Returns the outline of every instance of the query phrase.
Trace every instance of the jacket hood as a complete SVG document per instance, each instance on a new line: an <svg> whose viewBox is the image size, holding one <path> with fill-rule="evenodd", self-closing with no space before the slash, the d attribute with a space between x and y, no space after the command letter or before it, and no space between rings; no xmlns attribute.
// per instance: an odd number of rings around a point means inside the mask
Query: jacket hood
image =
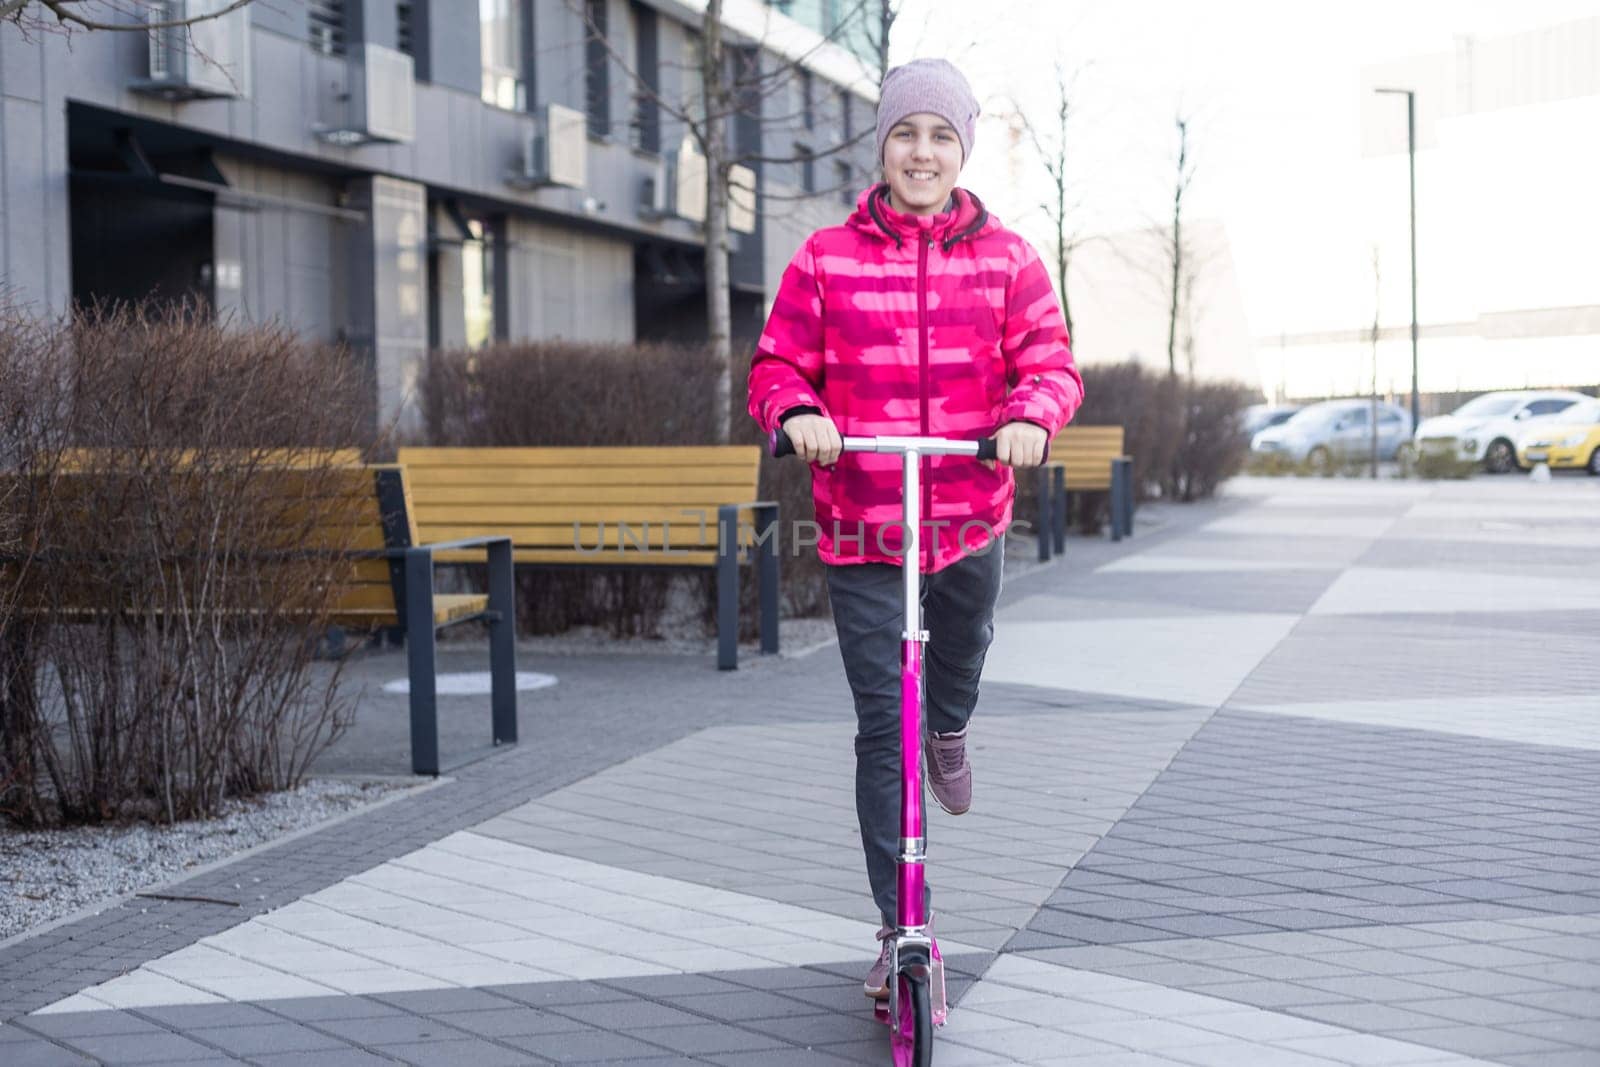
<svg viewBox="0 0 1600 1067"><path fill-rule="evenodd" d="M958 187L951 192L954 204L951 210L932 216L915 215L898 212L890 206L888 183L878 183L860 193L854 212L847 221L847 226L873 239L891 241L898 247L909 237L914 238L923 233L930 233L947 252L958 242L994 232L1001 228L1000 220L993 217L974 194Z"/></svg>

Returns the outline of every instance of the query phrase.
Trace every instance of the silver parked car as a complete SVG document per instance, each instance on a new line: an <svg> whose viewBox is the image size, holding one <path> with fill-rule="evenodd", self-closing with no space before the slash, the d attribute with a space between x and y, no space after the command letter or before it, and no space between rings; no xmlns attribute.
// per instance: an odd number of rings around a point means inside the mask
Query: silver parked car
<svg viewBox="0 0 1600 1067"><path fill-rule="evenodd" d="M1276 455L1295 463L1308 463L1314 468L1325 469L1337 462L1368 457L1372 441L1372 402L1361 400L1338 400L1314 404L1300 410L1283 423L1260 431L1251 441L1251 452L1261 456ZM1402 448L1410 448L1411 418L1406 410L1392 403L1381 402L1377 405L1378 453L1380 460L1393 460Z"/></svg>

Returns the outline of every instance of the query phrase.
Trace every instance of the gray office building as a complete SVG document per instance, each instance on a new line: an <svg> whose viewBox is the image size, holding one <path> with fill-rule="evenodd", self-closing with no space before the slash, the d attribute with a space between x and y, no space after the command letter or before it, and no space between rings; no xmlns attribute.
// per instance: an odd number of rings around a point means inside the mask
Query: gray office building
<svg viewBox="0 0 1600 1067"><path fill-rule="evenodd" d="M705 3L668 0L258 0L235 12L182 29L25 34L0 22L0 287L42 316L94 299L197 298L232 320L282 320L308 336L346 343L372 366L379 417L406 412L419 365L428 347L481 345L496 339L687 340L704 335L704 160L677 114L700 107L699 29ZM783 265L809 229L842 219L855 193L872 178L876 53L862 5L824 0L773 4L727 0L728 63L746 73L788 72L746 96L729 135L750 160L732 210L732 293L736 339L756 333ZM228 6L226 0L158 0L150 18L188 18ZM855 137L854 149L828 152Z"/></svg>

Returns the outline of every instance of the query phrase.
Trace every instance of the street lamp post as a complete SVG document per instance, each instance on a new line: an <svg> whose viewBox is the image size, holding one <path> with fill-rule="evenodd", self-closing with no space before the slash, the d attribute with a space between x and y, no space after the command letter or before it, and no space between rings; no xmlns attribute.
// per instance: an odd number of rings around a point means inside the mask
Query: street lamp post
<svg viewBox="0 0 1600 1067"><path fill-rule="evenodd" d="M1412 368L1411 402L1412 428L1414 433L1420 421L1418 370L1417 262L1416 247L1416 178L1415 91L1410 89L1376 88L1377 93L1403 94L1407 101L1408 135L1408 151L1410 182L1410 248L1411 270L1411 304L1412 308L1411 327Z"/></svg>

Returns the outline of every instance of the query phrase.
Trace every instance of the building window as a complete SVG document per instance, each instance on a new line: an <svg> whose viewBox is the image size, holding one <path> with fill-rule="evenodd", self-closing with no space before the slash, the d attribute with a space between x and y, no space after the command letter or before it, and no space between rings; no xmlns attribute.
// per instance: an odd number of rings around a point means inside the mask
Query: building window
<svg viewBox="0 0 1600 1067"><path fill-rule="evenodd" d="M470 349L482 348L491 342L495 337L494 268L495 251L493 231L480 220L472 219L467 224L470 235L462 244L462 283L466 347Z"/></svg>
<svg viewBox="0 0 1600 1067"><path fill-rule="evenodd" d="M847 144L854 139L852 98L848 90L841 90L840 95L840 111L842 130L842 141Z"/></svg>
<svg viewBox="0 0 1600 1067"><path fill-rule="evenodd" d="M590 136L607 137L611 131L609 60L607 37L607 0L585 0L586 36L585 74L586 107Z"/></svg>
<svg viewBox="0 0 1600 1067"><path fill-rule="evenodd" d="M313 50L328 55L345 55L347 46L347 32L344 0L309 0L307 7L308 37Z"/></svg>
<svg viewBox="0 0 1600 1067"><path fill-rule="evenodd" d="M405 54L415 56L413 41L413 8L411 0L397 0L396 9L396 23L397 45L398 50Z"/></svg>
<svg viewBox="0 0 1600 1067"><path fill-rule="evenodd" d="M647 152L659 153L661 149L661 127L658 95L660 91L659 36L658 20L655 10L636 0L630 0L630 10L633 22L635 47L634 66L638 82L634 99L634 115L630 125L631 142L634 147Z"/></svg>
<svg viewBox="0 0 1600 1067"><path fill-rule="evenodd" d="M816 186L815 159L812 151L808 146L797 144L795 148L795 154L799 175L799 182L801 190L806 193L816 193Z"/></svg>
<svg viewBox="0 0 1600 1067"><path fill-rule="evenodd" d="M520 13L520 0L479 0L482 79L482 99L490 105L511 110L525 110L525 92L522 77L522 33Z"/></svg>
<svg viewBox="0 0 1600 1067"><path fill-rule="evenodd" d="M843 160L834 160L835 180L840 202L846 205L855 205L855 193L852 169L849 163Z"/></svg>
<svg viewBox="0 0 1600 1067"><path fill-rule="evenodd" d="M812 74L808 71L802 69L799 74L800 108L803 128L812 131L815 127L814 98L814 83Z"/></svg>

